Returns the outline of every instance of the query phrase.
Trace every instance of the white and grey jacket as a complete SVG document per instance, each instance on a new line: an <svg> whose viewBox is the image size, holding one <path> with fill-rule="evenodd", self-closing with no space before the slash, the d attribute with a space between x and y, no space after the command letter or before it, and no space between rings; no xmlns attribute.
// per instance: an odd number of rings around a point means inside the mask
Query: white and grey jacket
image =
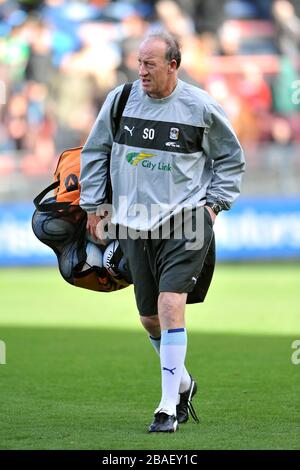
<svg viewBox="0 0 300 470"><path fill-rule="evenodd" d="M221 107L205 91L179 80L175 89L171 95L162 99L152 99L143 91L139 79L134 83L120 122L119 128L115 136L114 121L118 100L122 90L122 85L109 93L101 109L81 154L81 207L88 212L96 212L97 207L105 201L108 167L110 160L110 174L113 193L114 223L141 230L152 230L186 206L194 207L203 205L207 202L220 204L227 211L239 194L245 164L243 152L233 129ZM152 211L152 205L157 207Z"/></svg>

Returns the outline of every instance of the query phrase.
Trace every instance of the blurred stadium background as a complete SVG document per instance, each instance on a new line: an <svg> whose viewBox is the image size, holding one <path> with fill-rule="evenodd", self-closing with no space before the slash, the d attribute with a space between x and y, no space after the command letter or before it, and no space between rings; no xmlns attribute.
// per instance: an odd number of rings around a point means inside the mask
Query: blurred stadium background
<svg viewBox="0 0 300 470"><path fill-rule="evenodd" d="M191 0L129 1L0 0L0 267L1 308L0 317L0 338L7 344L7 366L0 366L2 417L0 432L0 448L179 448L299 448L299 367L291 364L291 342L300 337L299 303L300 213L300 0ZM162 26L180 38L183 51L182 78L207 90L224 106L245 150L247 166L241 197L230 212L219 214L216 224L218 264L211 290L204 306L190 306L189 324L189 362L205 385L199 398L205 416L200 435L189 424L181 434L161 441L151 440L144 434L159 393L158 363L137 321L132 288L108 296L69 287L59 276L54 255L35 238L31 230L32 200L51 180L58 154L66 148L83 145L106 94L117 85L137 78L136 50L146 32ZM132 400L138 390L144 390L140 400Z"/></svg>
<svg viewBox="0 0 300 470"><path fill-rule="evenodd" d="M0 144L0 265L53 263L54 259L50 252L33 238L30 227L33 196L49 183L58 154L66 148L83 144L107 92L122 82L137 78L136 52L142 36L149 31L162 26L180 38L183 51L183 63L180 74L182 78L207 90L224 106L244 147L247 160L247 172L244 179L242 197L231 212L220 216L216 225L218 240L218 256L220 260L300 258L300 252L300 45L300 2L296 0L251 0L113 1L104 0L82 1L49 0L44 2L33 0L0 0L0 69L1 73Z"/></svg>

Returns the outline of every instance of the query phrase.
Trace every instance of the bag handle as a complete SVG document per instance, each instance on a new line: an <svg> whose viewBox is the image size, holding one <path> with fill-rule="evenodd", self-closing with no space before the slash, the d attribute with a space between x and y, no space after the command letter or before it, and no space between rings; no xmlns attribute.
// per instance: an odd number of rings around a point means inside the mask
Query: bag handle
<svg viewBox="0 0 300 470"><path fill-rule="evenodd" d="M42 199L46 196L48 192L55 189L59 186L60 182L59 180L58 180L53 183L47 187L40 193L35 197L33 201L35 206L38 211L43 212L51 212L59 210L67 209L71 203L72 202L57 202L53 203L53 202L49 203L45 202L46 203L41 203Z"/></svg>

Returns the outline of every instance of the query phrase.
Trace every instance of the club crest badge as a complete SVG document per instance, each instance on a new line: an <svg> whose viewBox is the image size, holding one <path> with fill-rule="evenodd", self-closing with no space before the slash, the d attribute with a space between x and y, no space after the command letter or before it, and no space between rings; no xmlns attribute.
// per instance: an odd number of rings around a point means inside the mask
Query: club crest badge
<svg viewBox="0 0 300 470"><path fill-rule="evenodd" d="M169 138L172 140L178 140L179 138L179 129L174 127L171 127L170 130L169 134Z"/></svg>

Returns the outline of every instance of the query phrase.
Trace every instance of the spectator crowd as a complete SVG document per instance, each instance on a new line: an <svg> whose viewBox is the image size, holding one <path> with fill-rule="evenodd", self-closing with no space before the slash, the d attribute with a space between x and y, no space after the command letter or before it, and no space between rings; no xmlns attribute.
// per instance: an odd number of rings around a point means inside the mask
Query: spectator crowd
<svg viewBox="0 0 300 470"><path fill-rule="evenodd" d="M183 59L180 75L182 79L205 89L225 108L243 146L253 151L264 142L278 143L282 148L300 140L300 53L300 2L296 0L163 0L153 1L97 0L85 1L47 0L43 2L35 0L0 0L0 173L6 174L17 167L28 176L50 174L58 154L65 148L78 146L84 143L107 92L117 85L137 78L137 49L142 37L149 31L164 28L177 36L182 46Z"/></svg>

